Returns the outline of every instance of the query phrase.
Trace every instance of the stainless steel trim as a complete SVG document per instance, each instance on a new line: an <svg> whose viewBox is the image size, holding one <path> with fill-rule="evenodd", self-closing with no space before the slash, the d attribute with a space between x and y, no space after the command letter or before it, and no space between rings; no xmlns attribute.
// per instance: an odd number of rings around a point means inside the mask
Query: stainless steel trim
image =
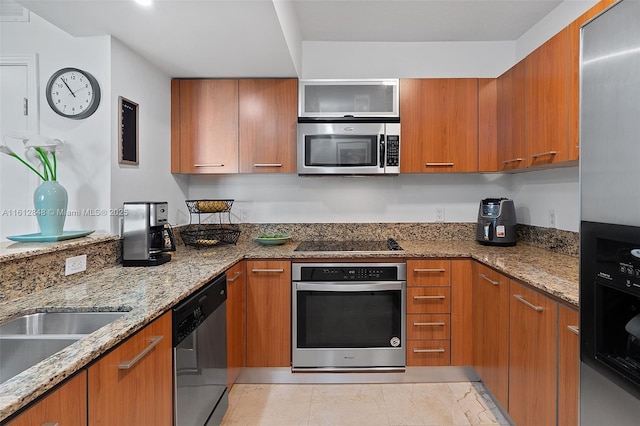
<svg viewBox="0 0 640 426"><path fill-rule="evenodd" d="M396 290L401 290L404 282L396 281L391 282L294 282L295 290L321 291L344 292L366 292L373 291Z"/></svg>
<svg viewBox="0 0 640 426"><path fill-rule="evenodd" d="M243 273L242 271L237 271L233 277L229 278L227 278L227 283L233 282L239 278Z"/></svg>
<svg viewBox="0 0 640 426"><path fill-rule="evenodd" d="M519 301L521 302L532 309L538 312L542 312L544 310L543 307L538 306L533 304L525 299L520 295L516 294L512 295Z"/></svg>
<svg viewBox="0 0 640 426"><path fill-rule="evenodd" d="M428 162L424 165L427 167L450 167L454 166L455 163L451 162Z"/></svg>
<svg viewBox="0 0 640 426"><path fill-rule="evenodd" d="M281 268L277 269L259 269L256 268L252 269L253 274L254 273L283 273L284 271L285 270Z"/></svg>
<svg viewBox="0 0 640 426"><path fill-rule="evenodd" d="M519 162L524 161L524 158L513 158L515 159L511 159L502 161L503 165L504 165L515 162Z"/></svg>
<svg viewBox="0 0 640 426"><path fill-rule="evenodd" d="M577 326L567 325L567 329L573 333L577 335L579 335L579 327Z"/></svg>
<svg viewBox="0 0 640 426"><path fill-rule="evenodd" d="M532 158L537 158L545 156L556 155L557 153L557 151L546 151L548 152L539 153L531 155Z"/></svg>
<svg viewBox="0 0 640 426"><path fill-rule="evenodd" d="M416 326L444 326L445 324L445 322L414 322L413 325Z"/></svg>
<svg viewBox="0 0 640 426"><path fill-rule="evenodd" d="M414 301L415 300L424 299L444 299L447 297L444 295L417 295L413 296Z"/></svg>
<svg viewBox="0 0 640 426"><path fill-rule="evenodd" d="M255 162L254 167L282 167L282 164L280 163L256 163Z"/></svg>
<svg viewBox="0 0 640 426"><path fill-rule="evenodd" d="M416 272L446 272L446 269L442 268L433 269L431 268L414 268L413 271Z"/></svg>
<svg viewBox="0 0 640 426"><path fill-rule="evenodd" d="M142 351L135 356L135 357L128 361L123 361L120 365L119 363L118 369L123 370L130 369L146 355L156 346L162 341L164 336L160 335L161 336L154 336L150 338L150 344Z"/></svg>
<svg viewBox="0 0 640 426"><path fill-rule="evenodd" d="M489 278L484 274L479 274L480 278L481 278L495 286L498 286L500 283L498 281L494 281Z"/></svg>
<svg viewBox="0 0 640 426"><path fill-rule="evenodd" d="M224 164L220 163L207 163L203 164L194 164L194 167L224 167Z"/></svg>
<svg viewBox="0 0 640 426"><path fill-rule="evenodd" d="M443 353L447 351L443 348L438 348L436 349L413 349L413 352L416 353Z"/></svg>

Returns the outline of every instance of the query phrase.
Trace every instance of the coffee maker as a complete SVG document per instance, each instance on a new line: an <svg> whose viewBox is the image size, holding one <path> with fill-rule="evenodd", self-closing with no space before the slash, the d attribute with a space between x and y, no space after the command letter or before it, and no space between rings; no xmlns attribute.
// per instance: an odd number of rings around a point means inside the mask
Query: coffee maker
<svg viewBox="0 0 640 426"><path fill-rule="evenodd" d="M123 219L123 266L150 266L161 265L171 260L171 256L168 252L175 251L175 242L173 233L168 222L168 202L125 202L123 206L124 215Z"/></svg>
<svg viewBox="0 0 640 426"><path fill-rule="evenodd" d="M516 245L517 236L516 233L516 217L514 204L512 200L505 198L488 198L482 200L480 203L477 226L477 241L484 245L507 246L512 246Z"/></svg>

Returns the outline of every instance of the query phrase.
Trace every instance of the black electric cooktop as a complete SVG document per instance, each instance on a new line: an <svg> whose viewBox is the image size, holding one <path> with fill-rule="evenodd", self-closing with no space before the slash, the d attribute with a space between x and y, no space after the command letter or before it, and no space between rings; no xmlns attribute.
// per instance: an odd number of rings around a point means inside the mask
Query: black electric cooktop
<svg viewBox="0 0 640 426"><path fill-rule="evenodd" d="M294 251L300 251L315 252L319 251L324 252L374 252L397 251L403 250L397 242L392 237L384 241L344 240L335 241L329 240L302 241Z"/></svg>

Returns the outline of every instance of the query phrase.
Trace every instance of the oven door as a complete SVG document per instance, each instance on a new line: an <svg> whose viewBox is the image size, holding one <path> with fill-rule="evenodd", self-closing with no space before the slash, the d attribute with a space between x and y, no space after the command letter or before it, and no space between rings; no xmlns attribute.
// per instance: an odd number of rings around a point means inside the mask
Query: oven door
<svg viewBox="0 0 640 426"><path fill-rule="evenodd" d="M404 369L406 348L405 341L405 301L406 281L391 282L295 282L293 286L293 307L292 311L293 337L292 369Z"/></svg>
<svg viewBox="0 0 640 426"><path fill-rule="evenodd" d="M384 156L385 123L298 123L298 174L385 174Z"/></svg>

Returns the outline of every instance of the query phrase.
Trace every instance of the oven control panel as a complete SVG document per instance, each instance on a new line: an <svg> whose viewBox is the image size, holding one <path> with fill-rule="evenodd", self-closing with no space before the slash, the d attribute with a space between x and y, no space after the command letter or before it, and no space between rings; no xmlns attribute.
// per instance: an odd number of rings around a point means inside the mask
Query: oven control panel
<svg viewBox="0 0 640 426"><path fill-rule="evenodd" d="M293 264L292 277L294 281L327 282L379 281L402 281L406 280L406 264L362 264L355 263L351 264Z"/></svg>

